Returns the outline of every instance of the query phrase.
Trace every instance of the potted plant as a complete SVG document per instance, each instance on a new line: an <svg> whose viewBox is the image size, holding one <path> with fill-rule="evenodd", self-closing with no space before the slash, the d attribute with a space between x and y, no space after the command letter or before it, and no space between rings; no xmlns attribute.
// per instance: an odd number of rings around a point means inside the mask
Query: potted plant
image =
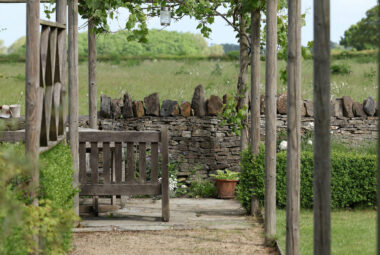
<svg viewBox="0 0 380 255"><path fill-rule="evenodd" d="M227 169L225 169L225 171L221 170L217 170L217 174L211 174L210 176L215 178L216 182L216 185L218 193L218 197L224 199L231 199L235 197L235 191L236 185L239 179L239 173L237 172L233 172Z"/></svg>

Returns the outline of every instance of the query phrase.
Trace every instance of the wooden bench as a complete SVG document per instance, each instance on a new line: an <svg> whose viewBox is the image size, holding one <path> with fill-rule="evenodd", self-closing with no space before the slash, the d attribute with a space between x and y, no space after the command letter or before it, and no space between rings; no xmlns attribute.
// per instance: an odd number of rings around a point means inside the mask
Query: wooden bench
<svg viewBox="0 0 380 255"><path fill-rule="evenodd" d="M169 208L169 184L168 161L168 141L167 128L165 127L160 131L145 132L137 131L85 131L79 132L79 167L80 195L85 196L122 195L162 195L162 221L168 222L170 217ZM159 154L161 154L161 176L159 179ZM149 164L150 168L147 168L147 151L150 151ZM102 156L102 160L101 169L99 166L99 156ZM137 158L138 153L138 170L137 172L135 159ZM90 159L87 165L86 157ZM146 172L150 169L150 173Z"/></svg>

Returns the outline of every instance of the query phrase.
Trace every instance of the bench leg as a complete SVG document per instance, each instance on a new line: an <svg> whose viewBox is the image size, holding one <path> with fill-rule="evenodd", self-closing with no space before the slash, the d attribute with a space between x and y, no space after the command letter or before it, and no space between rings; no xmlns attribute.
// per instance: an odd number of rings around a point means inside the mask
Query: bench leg
<svg viewBox="0 0 380 255"><path fill-rule="evenodd" d="M98 196L94 196L93 199L93 209L95 216L98 216L99 214L99 198Z"/></svg>

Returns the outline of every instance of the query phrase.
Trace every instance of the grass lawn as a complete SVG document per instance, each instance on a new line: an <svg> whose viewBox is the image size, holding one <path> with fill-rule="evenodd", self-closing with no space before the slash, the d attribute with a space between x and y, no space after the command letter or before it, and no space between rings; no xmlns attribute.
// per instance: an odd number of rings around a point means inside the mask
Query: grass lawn
<svg viewBox="0 0 380 255"><path fill-rule="evenodd" d="M376 254L376 210L340 210L338 211L333 211L331 216L332 218L332 254L353 255L357 255ZM300 240L301 246L300 250L302 255L313 254L313 212L310 210L302 210L300 226L301 230L300 235ZM277 227L278 239L282 250L285 252L286 219L285 210L277 210Z"/></svg>
<svg viewBox="0 0 380 255"><path fill-rule="evenodd" d="M222 96L227 93L236 93L236 86L239 69L238 61L196 60L130 60L125 62L116 63L110 62L98 62L97 69L98 101L102 93L115 98L122 97L123 92L128 91L134 100L141 100L150 93L159 92L160 100L171 99L180 101L191 100L194 89L198 84L203 84L207 98L212 94ZM349 66L351 74L333 74L331 80L331 86L332 96L337 97L349 95L361 103L365 97L377 95L376 74L377 66L376 62L366 62L354 60L333 60L332 64L345 64ZM24 97L21 93L25 87L25 65L21 63L0 63L0 104L13 104L19 101L24 105ZM87 62L80 62L79 67L79 81L80 85L79 92L79 113L83 115L88 113ZM302 93L304 99L312 99L313 85L313 67L312 60L304 60L302 68ZM286 85L281 82L278 74L278 93L286 91ZM263 61L261 71L262 94L264 92L264 79L265 65ZM279 70L284 68L286 63L279 60ZM25 108L22 107L22 114Z"/></svg>

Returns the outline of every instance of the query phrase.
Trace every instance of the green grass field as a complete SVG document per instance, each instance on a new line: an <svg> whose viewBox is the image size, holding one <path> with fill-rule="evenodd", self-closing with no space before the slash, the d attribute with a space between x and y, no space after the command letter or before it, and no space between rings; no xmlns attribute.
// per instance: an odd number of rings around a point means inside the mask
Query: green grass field
<svg viewBox="0 0 380 255"><path fill-rule="evenodd" d="M332 241L331 248L332 254L343 255L368 255L376 253L376 211L368 209L369 210L345 210L333 211L331 216L332 226L331 233ZM301 210L300 229L300 254L305 255L313 254L313 212L309 210ZM277 235L281 249L285 252L286 218L285 210L277 210Z"/></svg>
<svg viewBox="0 0 380 255"><path fill-rule="evenodd" d="M194 88L199 84L203 84L207 96L214 94L221 96L226 93L235 93L239 67L237 61L199 60L130 60L118 63L110 62L100 62L97 66L97 73L98 95L105 94L114 98L122 97L123 93L127 91L131 94L134 100L141 100L150 93L158 92L161 100L172 99L180 101L191 100ZM339 97L345 95L349 95L359 102L369 96L377 97L377 63L372 61L342 60L333 60L332 64L345 64L349 66L351 74L333 74L331 80L332 97ZM24 95L21 95L25 86L25 65L21 63L0 63L0 104L11 104L19 102L24 103ZM85 115L88 111L87 63L83 62L79 64L80 100L80 114ZM313 87L313 69L312 60L304 60L302 68L302 94L305 99L312 99ZM262 93L264 93L265 84L264 75L266 63L262 62ZM286 86L278 78L278 93L286 91ZM279 60L279 69L285 68L285 62Z"/></svg>

